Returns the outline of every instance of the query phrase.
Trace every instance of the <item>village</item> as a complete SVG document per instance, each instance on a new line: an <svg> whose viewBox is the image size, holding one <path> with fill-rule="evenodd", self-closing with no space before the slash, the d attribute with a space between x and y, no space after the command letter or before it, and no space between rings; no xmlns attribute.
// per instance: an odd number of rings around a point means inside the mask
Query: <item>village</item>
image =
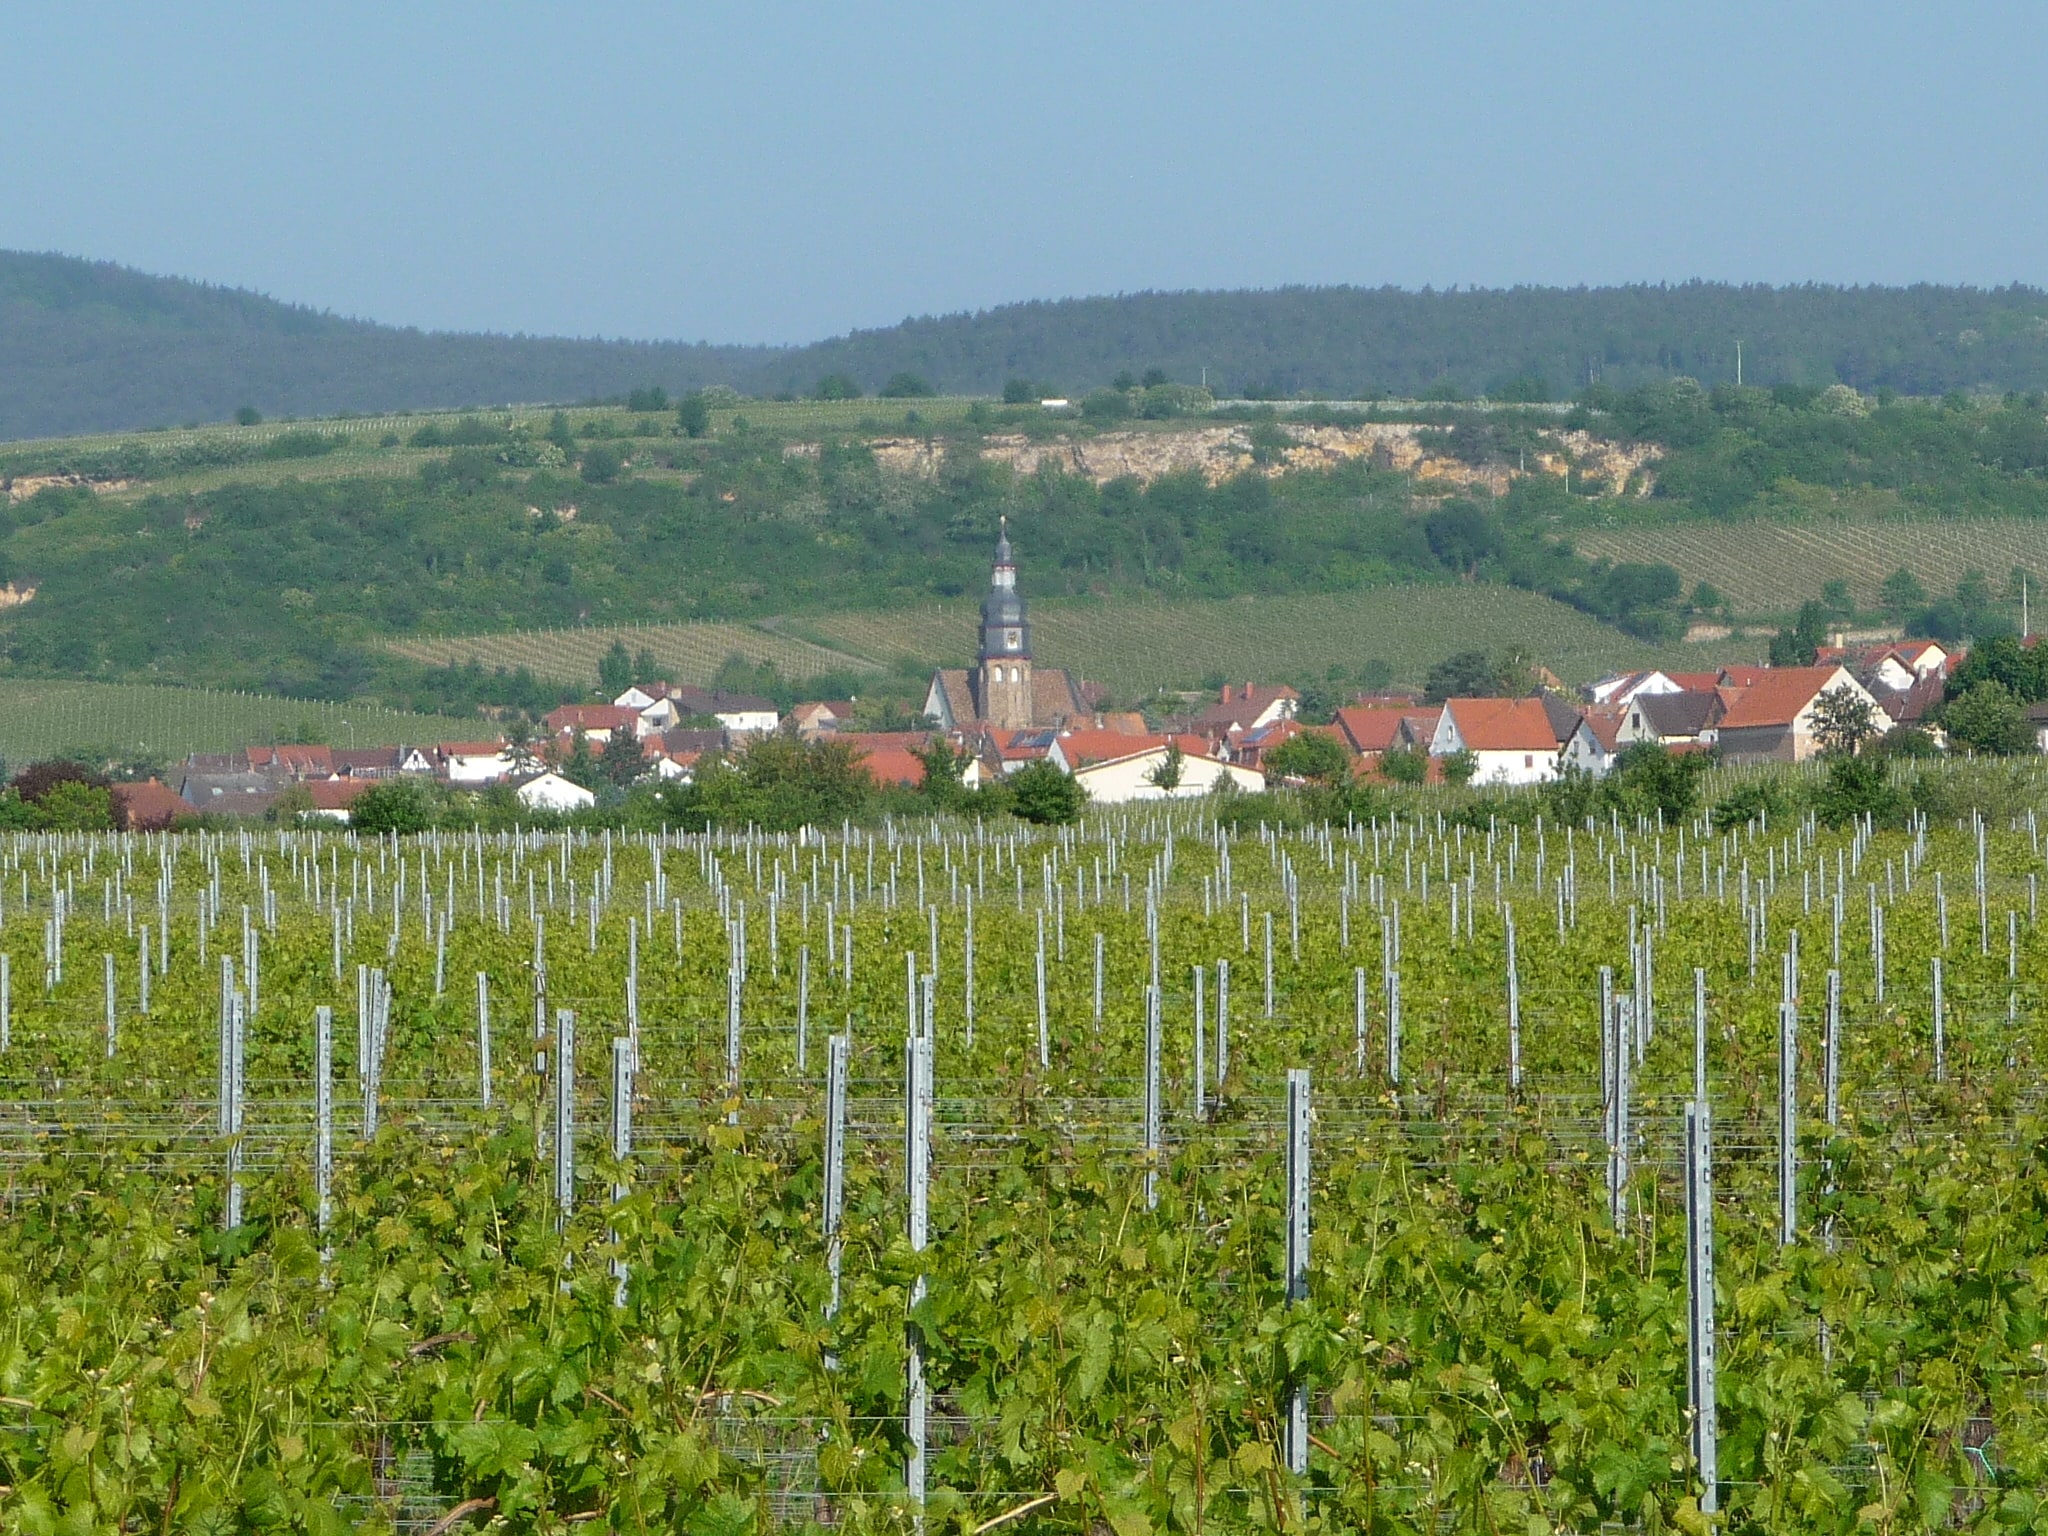
<svg viewBox="0 0 2048 1536"><path fill-rule="evenodd" d="M1359 693L1324 720L1305 720L1297 688L1252 680L1224 685L1212 695L1166 695L1156 710L1109 709L1102 690L1064 668L1036 665L1017 561L1005 529L998 541L980 621L976 666L935 673L918 730L861 731L857 700L810 699L783 711L769 698L642 679L607 701L563 705L545 716L540 731L476 741L351 749L322 745L251 745L226 754L191 755L171 783L115 786L129 826L161 828L195 816L279 819L280 814L347 824L355 800L377 782L409 778L473 791L503 785L537 818L595 808L603 785L691 782L707 759L736 759L765 736L838 743L878 786L921 788L934 737L950 744L968 790L1042 763L1066 775L1097 805L1297 786L1311 778L1510 787L1541 784L1572 773L1604 778L1628 749L1643 744L1729 763L1808 761L1832 746L1854 748L1893 729L1922 730L1959 656L1931 639L1821 646L1811 666L1725 665L1710 671L1640 671L1607 677L1574 692L1540 667L1526 695L1426 698L1419 692ZM2048 717L2028 717L2038 742L2048 738ZM1943 744L1936 726L1924 732L1931 749Z"/></svg>

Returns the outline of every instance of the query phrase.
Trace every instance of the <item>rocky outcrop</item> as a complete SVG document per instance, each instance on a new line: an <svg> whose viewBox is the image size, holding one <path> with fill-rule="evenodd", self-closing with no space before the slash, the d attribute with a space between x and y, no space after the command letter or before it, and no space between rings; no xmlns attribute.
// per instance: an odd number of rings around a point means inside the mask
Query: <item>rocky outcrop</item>
<svg viewBox="0 0 2048 1536"><path fill-rule="evenodd" d="M18 503L49 487L83 486L97 493L106 494L128 489L133 482L124 479L92 480L78 474L53 474L49 475L27 475L0 480L10 503Z"/></svg>
<svg viewBox="0 0 2048 1536"><path fill-rule="evenodd" d="M1039 439L1014 434L985 437L980 450L983 459L1004 463L1026 476L1047 469L1103 483L1127 477L1146 484L1168 475L1195 472L1212 485L1249 471L1273 475L1329 468L1364 457L1383 468L1412 475L1421 487L1448 493L1477 486L1498 496L1522 474L1572 475L1605 484L1616 493L1647 495L1655 480L1649 467L1662 453L1655 445L1614 443L1581 431L1545 431L1555 451L1532 455L1525 464L1472 464L1442 451L1443 429L1417 423L1374 423L1341 427L1280 423L1277 428L1286 446L1270 445L1261 453L1249 425L1226 425L1109 432L1089 437ZM949 449L944 442L929 438L893 437L872 440L868 445L879 465L899 473L927 477L937 474ZM816 444L797 444L784 451L792 455L815 456Z"/></svg>

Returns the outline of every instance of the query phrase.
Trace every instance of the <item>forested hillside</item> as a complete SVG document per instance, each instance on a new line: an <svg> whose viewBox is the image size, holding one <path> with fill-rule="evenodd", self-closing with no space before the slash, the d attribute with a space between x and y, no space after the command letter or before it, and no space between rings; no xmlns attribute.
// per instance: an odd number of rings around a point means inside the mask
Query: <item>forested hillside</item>
<svg viewBox="0 0 2048 1536"><path fill-rule="evenodd" d="M894 380L944 392L995 394L1012 380L1074 394L1152 368L1225 394L1563 397L1594 381L1621 388L1676 375L1731 383L1738 340L1748 383L1848 384L1917 395L2048 387L2048 295L2036 289L1770 287L1699 284L1592 289L1444 290L1296 288L1257 292L1153 293L1014 304L975 314L915 319L794 349L429 333L348 320L252 295L59 256L0 253L0 439L222 420L246 405L273 417L617 397L658 385L672 394L715 383L760 395L813 392L825 378L873 394Z"/></svg>
<svg viewBox="0 0 2048 1536"><path fill-rule="evenodd" d="M2048 425L2041 396L1914 402L1796 386L1711 390L1683 381L1587 392L1570 411L1433 409L1281 419L1267 409L1139 424L985 406L936 422L910 408L820 431L813 407L760 405L697 423L686 412L578 412L432 420L410 434L246 429L0 451L0 480L14 498L0 518L0 669L20 674L189 682L437 708L546 701L517 678L430 676L389 649L401 636L894 611L977 594L998 517L1010 516L1033 596L1185 600L1346 592L1387 584L1495 584L1555 598L1638 639L1669 644L1695 622L1782 621L1809 599L1844 621L1885 617L1949 637L2009 627L2037 540L1986 538L1986 527L2033 531L2048 520ZM1853 581L1809 564L1760 611L1730 604L1720 569L1665 552L1656 535L1763 520L1825 528L1893 524L1898 532ZM1961 579L1913 580L1921 555L1960 514L1975 530ZM1172 463L1171 445L1240 442L1239 458L1165 470L1084 469L1092 461Z"/></svg>

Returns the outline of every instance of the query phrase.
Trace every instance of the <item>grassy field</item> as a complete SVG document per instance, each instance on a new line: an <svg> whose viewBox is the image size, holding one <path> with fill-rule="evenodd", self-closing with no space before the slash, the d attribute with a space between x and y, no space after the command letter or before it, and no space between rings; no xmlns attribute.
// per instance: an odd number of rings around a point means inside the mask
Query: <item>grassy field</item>
<svg viewBox="0 0 2048 1536"><path fill-rule="evenodd" d="M1516 649L1570 682L1649 663L1708 665L1703 649L1640 643L1553 600L1505 588L1434 586L1222 601L1049 601L1033 605L1036 652L1042 663L1072 667L1122 698L1197 685L1212 672L1243 680L1324 675L1334 666L1352 673L1370 659L1385 660L1400 679L1419 680L1429 666L1457 649ZM652 651L671 679L702 684L735 652L754 662L771 661L792 680L835 671L915 670L964 663L972 657L977 616L976 604L965 601L903 610L845 612L778 621L774 627L720 624L596 628L392 641L393 651L434 665L475 659L487 667L528 667L541 678L581 683L594 678L599 657L614 640ZM1716 658L1734 658L1740 643L1719 647Z"/></svg>
<svg viewBox="0 0 2048 1536"><path fill-rule="evenodd" d="M325 703L271 695L136 685L62 681L0 680L0 757L15 766L41 756L82 748L176 760L193 751L224 751L240 745L296 739L306 727L333 746L369 746L470 739L482 731L478 722L398 712L364 705Z"/></svg>
<svg viewBox="0 0 2048 1536"><path fill-rule="evenodd" d="M832 672L871 672L880 670L873 661L754 626L727 622L521 631L478 636L410 638L388 642L391 651L430 665L462 664L473 660L488 669L525 667L544 680L587 684L595 680L599 659L616 640L632 652L651 651L669 681L705 687L728 658L736 654L753 664L772 662L785 677L798 680Z"/></svg>
<svg viewBox="0 0 2048 1536"><path fill-rule="evenodd" d="M1876 608L1880 582L1902 567L1911 571L1931 596L1949 593L1967 570L1979 570L2001 588L2015 565L2039 577L2048 573L2048 524L2019 518L1919 519L1865 522L1825 521L1797 524L1684 522L1573 534L1580 551L1621 561L1658 561L1677 568L1688 584L1708 580L1742 613L1789 613L1831 579L1847 580L1860 607Z"/></svg>

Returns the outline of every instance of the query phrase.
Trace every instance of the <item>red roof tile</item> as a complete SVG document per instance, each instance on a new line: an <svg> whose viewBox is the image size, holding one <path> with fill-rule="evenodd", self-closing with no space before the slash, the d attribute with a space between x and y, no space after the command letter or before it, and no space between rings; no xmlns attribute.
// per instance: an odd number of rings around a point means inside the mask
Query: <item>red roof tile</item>
<svg viewBox="0 0 2048 1536"><path fill-rule="evenodd" d="M1846 675L1838 665L1763 669L1761 677L1743 689L1720 723L1723 730L1788 725L1828 686Z"/></svg>

